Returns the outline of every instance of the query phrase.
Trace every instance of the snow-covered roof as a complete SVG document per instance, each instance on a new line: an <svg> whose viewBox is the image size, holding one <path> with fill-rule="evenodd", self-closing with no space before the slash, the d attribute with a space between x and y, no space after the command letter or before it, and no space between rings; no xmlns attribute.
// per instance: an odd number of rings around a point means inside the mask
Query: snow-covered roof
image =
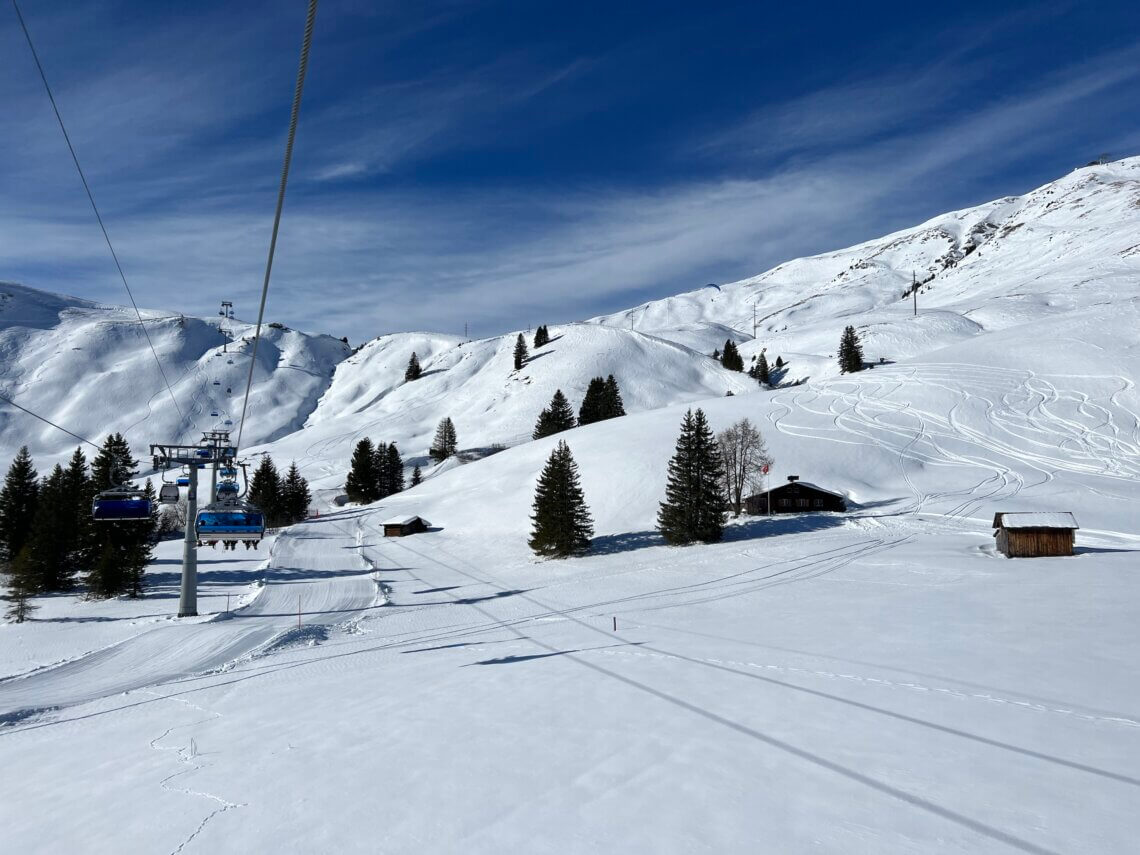
<svg viewBox="0 0 1140 855"><path fill-rule="evenodd" d="M381 524L385 526L392 525L411 525L415 520L419 519L423 521L426 526L428 522L417 515L410 515L408 516L393 518L385 521Z"/></svg>
<svg viewBox="0 0 1140 855"><path fill-rule="evenodd" d="M770 487L769 490L760 492L754 495L761 496L768 492L773 492L796 484L810 489L816 491L824 493L846 500L846 497L840 493L820 487L810 482L799 480L792 482L787 482Z"/></svg>
<svg viewBox="0 0 1140 855"><path fill-rule="evenodd" d="M995 515L994 528L1003 527L1007 529L1042 528L1078 529L1079 527L1072 513L1068 512L1030 512L1008 513L1003 512Z"/></svg>

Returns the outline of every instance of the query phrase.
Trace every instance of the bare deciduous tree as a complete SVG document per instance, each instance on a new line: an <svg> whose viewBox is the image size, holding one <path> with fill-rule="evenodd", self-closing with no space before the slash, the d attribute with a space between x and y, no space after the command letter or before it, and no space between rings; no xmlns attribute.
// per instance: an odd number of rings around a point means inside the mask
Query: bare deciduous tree
<svg viewBox="0 0 1140 855"><path fill-rule="evenodd" d="M744 491L760 484L766 467L770 467L773 460L758 429L746 418L732 425L717 436L717 443L724 462L726 495L735 515L740 516Z"/></svg>

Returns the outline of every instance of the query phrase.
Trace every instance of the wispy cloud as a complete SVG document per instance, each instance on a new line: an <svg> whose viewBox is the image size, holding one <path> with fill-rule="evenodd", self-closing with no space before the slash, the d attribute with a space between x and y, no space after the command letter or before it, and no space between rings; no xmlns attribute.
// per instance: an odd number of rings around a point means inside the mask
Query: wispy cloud
<svg viewBox="0 0 1140 855"><path fill-rule="evenodd" d="M532 323L582 318L713 281L741 279L784 260L870 238L946 210L1024 189L1107 148L1137 140L1135 122L1126 117L1140 74L1140 49L1132 46L1054 71L1017 87L992 77L992 65L972 53L952 54L910 72L847 79L744 114L717 132L685 141L684 158L699 162L703 170L660 174L651 182L554 179L510 186L497 181L418 185L406 178L423 159L495 144L520 112L546 113L544 97L597 71L597 59L545 63L527 50L393 78L337 97L337 80L318 76L303 121L269 304L272 319L357 340L390 330L421 328L498 332ZM212 46L193 40L200 21L178 23L163 46L126 38L119 70L98 75L65 66L57 87L126 268L145 305L209 313L225 297L252 315L264 262L280 154L296 32L272 29L285 57L263 71L227 58L249 33ZM0 81L14 130L0 139L0 277L113 302L124 299L36 80L26 70ZM167 64L155 59L159 51L201 53L200 69L182 77L162 69L196 65L186 56ZM0 47L27 50L0 27ZM430 15L406 30L417 34L438 19ZM447 20L454 10L446 3L434 13ZM49 39L45 56L59 58Z"/></svg>

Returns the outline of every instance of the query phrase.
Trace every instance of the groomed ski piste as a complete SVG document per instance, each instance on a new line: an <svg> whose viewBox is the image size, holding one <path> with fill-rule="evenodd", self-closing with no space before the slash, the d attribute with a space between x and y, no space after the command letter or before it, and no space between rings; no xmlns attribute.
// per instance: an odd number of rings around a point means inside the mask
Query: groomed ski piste
<svg viewBox="0 0 1140 855"><path fill-rule="evenodd" d="M992 241L941 270L920 297L918 320L901 294L913 265L934 264L945 246L916 259L930 225L828 256L791 262L753 281L704 290L584 325L550 326L553 340L519 373L508 364L514 335L478 342L411 334L380 338L338 365L301 427L256 448L298 463L317 489L320 516L268 537L257 552L201 552L199 618L175 620L181 543L160 543L141 601L40 597L33 621L0 626L0 822L16 851L229 852L1127 853L1135 849L1140 778L1140 623L1140 282L1138 161L1079 171L1028 196L942 217ZM746 416L761 428L775 459L773 485L792 475L848 495L850 512L739 518L718 545L667 548L654 525L681 416L695 404L718 430ZM335 505L353 443L362 436L399 443L408 460L421 456L437 420L451 414L471 462L430 469L424 484L370 506ZM537 562L526 546L535 479L558 439L571 445L597 531L589 556ZM1080 525L1074 557L1009 560L995 552L991 524L995 511L1073 511ZM617 374L630 415L532 442L525 435L557 387L576 405L591 375ZM783 304L741 348L746 360L762 346L788 360L785 384L768 390L704 357L729 329L752 331L750 294ZM871 255L861 283L821 287L799 308L778 271L850 266ZM860 329L873 370L838 376L831 356L846 323ZM427 534L385 539L382 521L411 513L431 521ZM403 363L421 346L426 377L403 385ZM70 448L53 437L37 466ZM3 428L7 450L22 427L13 417ZM270 408L264 424L288 425L287 413ZM97 432L120 426L107 411Z"/></svg>

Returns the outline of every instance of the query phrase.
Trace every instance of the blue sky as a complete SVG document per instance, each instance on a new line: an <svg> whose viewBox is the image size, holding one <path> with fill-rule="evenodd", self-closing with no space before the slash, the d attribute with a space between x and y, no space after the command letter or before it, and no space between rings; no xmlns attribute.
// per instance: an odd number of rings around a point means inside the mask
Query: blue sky
<svg viewBox="0 0 1140 855"><path fill-rule="evenodd" d="M322 0L267 315L274 320L359 341L394 330L426 329L483 335L596 315L702 285L752 276L789 258L853 244L956 208L1031 189L1106 151L1117 157L1140 154L1140 3L875 4L431 2ZM22 8L129 279L142 305L209 315L227 297L243 318L255 317L306 3L188 3L22 1ZM88 207L10 6L1 12L0 279L121 304L127 301Z"/></svg>

